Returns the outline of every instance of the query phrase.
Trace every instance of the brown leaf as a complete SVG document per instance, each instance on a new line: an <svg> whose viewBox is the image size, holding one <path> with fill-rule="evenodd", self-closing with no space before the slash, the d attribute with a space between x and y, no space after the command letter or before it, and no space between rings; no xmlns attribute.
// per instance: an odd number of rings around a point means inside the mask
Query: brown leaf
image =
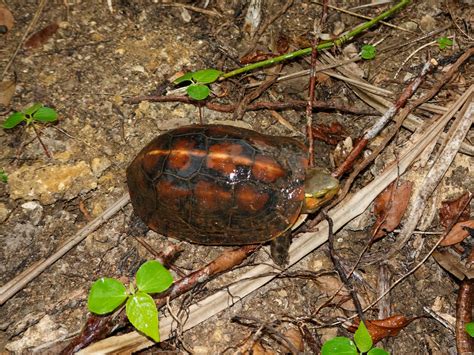
<svg viewBox="0 0 474 355"><path fill-rule="evenodd" d="M240 58L240 63L243 64L248 64L257 62L265 60L276 56L276 55L272 53L266 52L259 50L255 50L257 51L248 54Z"/></svg>
<svg viewBox="0 0 474 355"><path fill-rule="evenodd" d="M469 236L469 232L468 228L474 229L474 220L470 220L468 221L458 222L450 231L443 240L440 244L440 246L448 246L453 245L459 243Z"/></svg>
<svg viewBox="0 0 474 355"><path fill-rule="evenodd" d="M318 124L312 126L312 131L313 139L317 139L331 145L336 145L340 141L347 137L347 133L341 124L337 122L334 122L329 125Z"/></svg>
<svg viewBox="0 0 474 355"><path fill-rule="evenodd" d="M391 336L395 336L405 327L417 318L408 318L404 316L400 315L396 315L380 320L366 320L365 324L372 338L374 344L384 338ZM348 330L354 332L358 329L359 322L358 320L350 326Z"/></svg>
<svg viewBox="0 0 474 355"><path fill-rule="evenodd" d="M374 208L374 214L378 217L374 225L372 233L373 237L372 236L373 241L377 240L385 236L387 232L393 231L399 224L407 207L410 197L413 183L407 181L395 188L394 182L390 185L376 198Z"/></svg>
<svg viewBox="0 0 474 355"><path fill-rule="evenodd" d="M461 255L450 248L442 248L433 252L432 256L439 264L443 268L459 280L468 279L474 278L474 268L471 268L470 265L469 260L462 260Z"/></svg>
<svg viewBox="0 0 474 355"><path fill-rule="evenodd" d="M299 353L304 351L304 343L301 332L297 329L293 328L289 328L284 334L284 335L288 342L289 343L293 346L293 348L297 350L298 352ZM287 349L291 351L293 349Z"/></svg>
<svg viewBox="0 0 474 355"><path fill-rule="evenodd" d="M32 35L29 38L26 42L25 41L24 47L28 49L34 49L39 47L46 43L57 31L59 27L57 23L53 23L36 32Z"/></svg>
<svg viewBox="0 0 474 355"><path fill-rule="evenodd" d="M14 18L10 10L3 6L0 6L0 33L5 33L9 31L13 28L14 24Z"/></svg>
<svg viewBox="0 0 474 355"><path fill-rule="evenodd" d="M442 202L442 206L440 209L439 214L441 225L445 228L447 228L458 219L458 221L464 221L469 220L470 214L469 202L473 195L468 191L467 191L457 198L452 200Z"/></svg>
<svg viewBox="0 0 474 355"><path fill-rule="evenodd" d="M247 351L244 351L243 354L262 355L274 355L277 353L271 350L268 350L262 345L260 341L256 341L251 348L251 352Z"/></svg>
<svg viewBox="0 0 474 355"><path fill-rule="evenodd" d="M276 42L276 52L278 52L279 54L283 54L289 51L289 40L286 36L282 35L280 35Z"/></svg>
<svg viewBox="0 0 474 355"><path fill-rule="evenodd" d="M12 98L15 92L16 85L15 81L8 80L6 81L0 82L0 105L7 106L9 105Z"/></svg>

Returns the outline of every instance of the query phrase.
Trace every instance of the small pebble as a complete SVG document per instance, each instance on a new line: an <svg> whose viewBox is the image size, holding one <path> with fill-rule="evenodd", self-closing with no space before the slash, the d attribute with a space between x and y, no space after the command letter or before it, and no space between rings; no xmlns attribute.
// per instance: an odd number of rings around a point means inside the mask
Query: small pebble
<svg viewBox="0 0 474 355"><path fill-rule="evenodd" d="M412 31L416 31L418 27L418 24L416 22L410 21L408 21L404 23L399 27L401 27L408 30Z"/></svg>
<svg viewBox="0 0 474 355"><path fill-rule="evenodd" d="M424 16L423 16L420 22L420 27L423 31L428 32L429 32L435 29L436 27L436 20L430 15L426 15Z"/></svg>
<svg viewBox="0 0 474 355"><path fill-rule="evenodd" d="M0 203L0 223L3 223L7 218L10 212L10 211L4 203Z"/></svg>

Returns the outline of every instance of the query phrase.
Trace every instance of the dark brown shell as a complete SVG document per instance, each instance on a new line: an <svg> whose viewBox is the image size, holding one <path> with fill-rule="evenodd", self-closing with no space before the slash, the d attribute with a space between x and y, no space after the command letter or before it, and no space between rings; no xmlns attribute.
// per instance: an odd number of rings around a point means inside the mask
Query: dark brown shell
<svg viewBox="0 0 474 355"><path fill-rule="evenodd" d="M140 152L127 169L127 179L132 203L135 211L151 229L163 235L201 244L226 245L252 244L268 241L280 235L293 225L300 213L304 200L304 181L307 164L307 154L305 146L292 138L263 135L251 130L221 125L193 125L172 130L154 139Z"/></svg>

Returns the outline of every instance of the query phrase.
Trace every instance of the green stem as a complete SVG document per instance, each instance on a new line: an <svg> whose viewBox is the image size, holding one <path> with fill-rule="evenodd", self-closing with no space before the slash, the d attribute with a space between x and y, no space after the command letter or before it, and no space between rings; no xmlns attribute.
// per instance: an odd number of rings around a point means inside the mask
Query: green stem
<svg viewBox="0 0 474 355"><path fill-rule="evenodd" d="M378 23L379 22L389 17L393 14L409 4L411 0L401 0L400 2L385 12L369 21L362 24L346 34L332 41L323 42L316 47L317 50L321 50L333 47L334 46L339 46L348 41L362 32ZM311 53L312 47L302 49L263 61L250 64L224 74L220 77L221 80L227 78L235 76L252 70L284 61L290 59L309 54Z"/></svg>

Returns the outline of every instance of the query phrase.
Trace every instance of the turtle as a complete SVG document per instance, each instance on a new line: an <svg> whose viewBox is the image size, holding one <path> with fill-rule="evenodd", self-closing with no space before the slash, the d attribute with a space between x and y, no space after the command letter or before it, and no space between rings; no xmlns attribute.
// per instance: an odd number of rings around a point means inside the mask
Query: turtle
<svg viewBox="0 0 474 355"><path fill-rule="evenodd" d="M248 129L228 125L211 124L183 126L166 132L156 137L142 149L127 168L127 182L132 204L135 212L149 228L162 235L194 243L208 245L235 245L258 244L272 241L271 254L277 264L286 265L290 241L289 232L301 213L313 213L323 204L335 196L339 188L339 181L322 168L310 168L308 162L308 151L305 145L293 138L267 135Z"/></svg>

